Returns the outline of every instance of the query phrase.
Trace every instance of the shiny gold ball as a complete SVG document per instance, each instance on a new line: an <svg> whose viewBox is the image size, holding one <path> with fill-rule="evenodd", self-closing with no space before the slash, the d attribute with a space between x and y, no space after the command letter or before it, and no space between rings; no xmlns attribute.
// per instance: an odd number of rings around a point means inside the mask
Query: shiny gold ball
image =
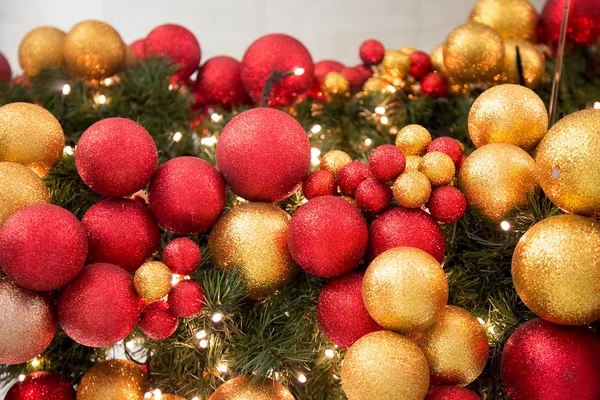
<svg viewBox="0 0 600 400"><path fill-rule="evenodd" d="M400 332L411 332L423 330L432 325L437 319L447 303L448 297L448 282L445 274L440 264L429 254L422 250L411 247L396 247L381 254L372 261L365 272L362 289L362 295L367 310L373 319L384 328Z"/></svg>
<svg viewBox="0 0 600 400"><path fill-rule="evenodd" d="M443 49L444 51L444 44L440 44L434 48L430 54L431 65L433 70L445 76L448 76L448 72L446 69L444 62Z"/></svg>
<svg viewBox="0 0 600 400"><path fill-rule="evenodd" d="M411 341L400 334L388 331L378 331L366 335L357 340L348 351L344 359L341 376L342 386L348 400L424 400L429 387L429 369L425 358L421 350Z"/></svg>
<svg viewBox="0 0 600 400"><path fill-rule="evenodd" d="M515 248L512 261L512 275L515 288L521 299L536 315L550 322L566 325L584 325L600 319L600 223L592 219L574 215L560 215L545 219L531 227L522 237Z"/></svg>
<svg viewBox="0 0 600 400"><path fill-rule="evenodd" d="M89 20L78 23L67 33L64 43L64 57L68 72L72 76L94 81L109 77L119 72L124 68L126 56L126 46L118 32L108 24L99 21Z"/></svg>
<svg viewBox="0 0 600 400"><path fill-rule="evenodd" d="M340 170L348 163L352 162L352 158L346 153L342 151L338 150L333 150L328 152L323 155L320 162L319 169L327 171L333 174L336 179Z"/></svg>
<svg viewBox="0 0 600 400"><path fill-rule="evenodd" d="M165 393L161 394L160 400L186 400L185 398L172 394L163 394ZM153 398L149 399L152 400L156 400Z"/></svg>
<svg viewBox="0 0 600 400"><path fill-rule="evenodd" d="M426 175L432 186L444 186L450 184L455 175L456 171L454 163L451 157L444 153L438 152L431 152L426 154L422 157L422 161L420 165L419 171Z"/></svg>
<svg viewBox="0 0 600 400"><path fill-rule="evenodd" d="M405 54L410 56L410 55L416 51L417 51L417 49L411 46L406 46L402 48L399 51Z"/></svg>
<svg viewBox="0 0 600 400"><path fill-rule="evenodd" d="M447 38L444 47L443 55L444 63L450 77L462 83L475 83L493 80L494 76L501 72L504 60L504 43L502 37L493 29L485 25L474 22L470 22L454 29Z"/></svg>
<svg viewBox="0 0 600 400"><path fill-rule="evenodd" d="M48 190L43 181L30 169L20 164L9 162L0 162L0 228L11 215L21 209L30 205L37 204L50 203L50 195Z"/></svg>
<svg viewBox="0 0 600 400"><path fill-rule="evenodd" d="M397 178L392 187L394 197L400 205L406 208L421 208L429 199L431 192L431 184L429 178L421 172L417 171L410 171L403 173Z"/></svg>
<svg viewBox="0 0 600 400"><path fill-rule="evenodd" d="M431 374L431 385L452 385L465 386L475 380L482 372L487 362L489 354L488 339L486 333L476 317L460 307L446 306L436 323L424 331L411 334L408 337L414 340L423 352L428 362Z"/></svg>
<svg viewBox="0 0 600 400"><path fill-rule="evenodd" d="M420 125L413 124L403 127L398 133L395 142L396 147L402 150L405 156L413 155L422 156L425 154L428 146L432 140L431 136L428 130Z"/></svg>
<svg viewBox="0 0 600 400"><path fill-rule="evenodd" d="M600 217L600 110L591 109L576 112L562 119L550 129L538 147L536 158L536 173L543 191L554 204L569 213L595 217Z"/></svg>
<svg viewBox="0 0 600 400"><path fill-rule="evenodd" d="M337 72L330 72L325 75L321 87L324 93L328 99L339 99L344 98L348 96L350 92L350 85L348 81L341 73Z"/></svg>
<svg viewBox="0 0 600 400"><path fill-rule="evenodd" d="M383 93L386 89L389 83L379 78L375 78L371 77L364 83L363 88L363 92L367 95L374 95Z"/></svg>
<svg viewBox="0 0 600 400"><path fill-rule="evenodd" d="M113 359L99 362L89 369L82 378L77 391L77 400L138 400L143 399L148 387L149 381L147 374L135 363L131 361L119 359Z"/></svg>
<svg viewBox="0 0 600 400"><path fill-rule="evenodd" d="M404 172L415 172L419 171L420 166L422 162L422 157L414 155L409 155L405 157L405 168Z"/></svg>
<svg viewBox="0 0 600 400"><path fill-rule="evenodd" d="M37 75L41 70L48 69L61 68L64 62L63 55L63 45L65 34L62 30L52 27L43 26L33 29L26 34L21 41L19 46L18 53L19 63L23 71L24 75L29 77Z"/></svg>
<svg viewBox="0 0 600 400"><path fill-rule="evenodd" d="M167 295L170 291L172 286L172 274L168 266L158 261L148 261L140 266L136 271L134 275L134 285L137 292L145 301L152 302L160 299Z"/></svg>
<svg viewBox="0 0 600 400"><path fill-rule="evenodd" d="M411 65L411 61L409 55L399 50L389 50L389 49L385 51L385 55L382 61L381 66L382 72L383 72L392 79L397 79L405 77L410 71Z"/></svg>
<svg viewBox="0 0 600 400"><path fill-rule="evenodd" d="M247 295L252 299L259 299L266 298L294 280L297 274L298 270L288 250L287 239L288 226L291 218L285 211L271 204L250 202L235 207L220 218L210 233L209 242L215 264L219 268L224 269L237 268L245 279Z"/></svg>
<svg viewBox="0 0 600 400"><path fill-rule="evenodd" d="M484 216L493 221L499 221L512 210L518 206L527 204L527 195L535 190L537 183L534 171L535 163L529 154L522 149L512 144L492 143L479 148L466 158L458 174L458 183L467 200L468 205L475 208Z"/></svg>
<svg viewBox="0 0 600 400"><path fill-rule="evenodd" d="M48 171L60 160L65 144L64 134L61 126L57 119L49 112L40 106L28 103L17 102L8 104L0 107L0 161L6 161L19 163L25 165L33 170L41 177L45 176Z"/></svg>
<svg viewBox="0 0 600 400"><path fill-rule="evenodd" d="M211 396L209 400L294 400L294 397L288 389L276 381L271 379L259 380L253 383L253 377L247 375L236 377L226 382L217 389Z"/></svg>
<svg viewBox="0 0 600 400"><path fill-rule="evenodd" d="M538 24L539 15L534 6L528 0L479 0L472 10L469 19L488 26L496 30L503 39L523 39L531 41L536 41L536 31Z"/></svg>
<svg viewBox="0 0 600 400"><path fill-rule="evenodd" d="M520 80L517 63L517 46L521 57L521 65L523 69L523 76L525 86L533 90L537 88L543 81L545 72L545 57L537 48L534 44L525 40L509 40L505 40L505 53L503 77L506 83L520 84Z"/></svg>

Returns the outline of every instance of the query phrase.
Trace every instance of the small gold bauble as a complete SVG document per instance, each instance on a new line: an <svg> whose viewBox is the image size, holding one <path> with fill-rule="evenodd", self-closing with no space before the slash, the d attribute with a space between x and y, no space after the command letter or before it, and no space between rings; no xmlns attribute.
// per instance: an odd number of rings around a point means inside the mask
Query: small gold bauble
<svg viewBox="0 0 600 400"><path fill-rule="evenodd" d="M434 48L430 54L431 65L433 70L445 76L449 76L445 66L443 56L444 44L440 44Z"/></svg>
<svg viewBox="0 0 600 400"><path fill-rule="evenodd" d="M160 400L186 400L185 398L172 394L166 394L162 393L160 397ZM154 398L150 398L150 400L155 400Z"/></svg>
<svg viewBox="0 0 600 400"><path fill-rule="evenodd" d="M382 71L384 74L392 79L399 79L405 77L410 71L411 65L411 61L409 55L399 50L389 50L389 49L385 51L385 55L382 61L381 66Z"/></svg>
<svg viewBox="0 0 600 400"><path fill-rule="evenodd" d="M41 177L45 176L48 171L59 161L63 151L65 142L64 134L61 126L57 119L49 112L40 106L28 103L17 102L8 104L0 107L0 161L16 162L27 166L33 170Z"/></svg>
<svg viewBox="0 0 600 400"><path fill-rule="evenodd" d="M381 79L372 77L367 80L363 86L363 90L366 95L374 95L383 93L387 89L388 83Z"/></svg>
<svg viewBox="0 0 600 400"><path fill-rule="evenodd" d="M515 288L521 299L536 315L550 322L567 325L582 325L594 322L600 318L600 224L592 219L574 215L560 215L545 219L531 227L522 237L515 248L512 263L512 275Z"/></svg>
<svg viewBox="0 0 600 400"><path fill-rule="evenodd" d="M43 26L33 29L26 34L21 41L19 46L18 53L19 63L23 71L24 75L29 77L37 75L41 70L50 69L61 68L64 62L63 53L63 45L65 34L62 30L52 27Z"/></svg>
<svg viewBox="0 0 600 400"><path fill-rule="evenodd" d="M108 24L99 21L89 20L78 23L67 33L64 43L64 57L68 72L72 76L94 81L109 77L121 71L124 67L126 55L126 46L118 32Z"/></svg>
<svg viewBox="0 0 600 400"><path fill-rule="evenodd" d="M420 166L422 162L422 157L414 155L409 155L405 157L405 168L404 172L414 172L419 171Z"/></svg>
<svg viewBox="0 0 600 400"><path fill-rule="evenodd" d="M401 206L407 208L421 208L428 200L432 191L430 181L426 175L418 171L413 171L411 172L405 172L397 178L392 187L394 197Z"/></svg>
<svg viewBox="0 0 600 400"><path fill-rule="evenodd" d="M20 164L9 162L0 162L0 228L11 215L21 209L30 205L48 203L50 202L50 195L48 190L43 181L30 169Z"/></svg>
<svg viewBox="0 0 600 400"><path fill-rule="evenodd" d="M134 285L137 292L144 300L150 302L158 300L164 297L170 292L172 285L172 274L168 266L158 261L150 261L141 265L136 271L134 275Z"/></svg>
<svg viewBox="0 0 600 400"><path fill-rule="evenodd" d="M527 195L535 190L537 182L534 172L535 163L529 154L522 149L512 144L492 143L479 148L466 158L460 169L458 176L458 183L470 206L475 208L484 216L493 221L498 221L516 207L527 204Z"/></svg>
<svg viewBox="0 0 600 400"><path fill-rule="evenodd" d="M337 72L330 72L325 75L321 87L328 99L340 99L345 97L349 95L350 91L350 85L348 81L341 73Z"/></svg>
<svg viewBox="0 0 600 400"><path fill-rule="evenodd" d="M77 400L138 400L143 399L148 387L149 381L147 374L135 363L131 361L119 359L113 359L99 362L89 369L82 378L77 391Z"/></svg>
<svg viewBox="0 0 600 400"><path fill-rule="evenodd" d="M352 162L352 158L346 153L342 151L338 150L333 150L324 154L321 159L319 167L320 170L324 170L331 173L336 179L340 170L348 163Z"/></svg>
<svg viewBox="0 0 600 400"><path fill-rule="evenodd" d="M294 400L294 397L289 390L278 382L270 379L253 381L253 376L238 376L226 382L217 389L211 396L209 400Z"/></svg>
<svg viewBox="0 0 600 400"><path fill-rule="evenodd" d="M401 149L405 156L413 155L422 156L425 154L428 146L432 140L431 136L428 130L420 125L414 124L404 126L398 133L395 142L396 147Z"/></svg>
<svg viewBox="0 0 600 400"><path fill-rule="evenodd" d="M406 46L402 48L399 51L405 54L410 56L413 53L417 51L417 49L411 46Z"/></svg>
<svg viewBox="0 0 600 400"><path fill-rule="evenodd" d="M504 70L503 78L506 83L520 84L520 79L517 62L517 46L519 49L519 53L521 57L521 64L523 71L524 85L533 90L537 88L542 83L545 72L545 57L537 48L534 44L525 40L514 40L505 40L505 49Z"/></svg>
<svg viewBox="0 0 600 400"><path fill-rule="evenodd" d="M444 153L438 152L431 152L423 155L419 171L426 175L432 186L444 186L450 184L455 175L456 169L453 161L451 157Z"/></svg>
<svg viewBox="0 0 600 400"><path fill-rule="evenodd" d="M388 331L377 331L366 335L357 340L348 351L344 359L341 377L342 387L349 400L424 400L429 387L429 369L425 358L421 350L411 341L400 334Z"/></svg>
<svg viewBox="0 0 600 400"><path fill-rule="evenodd" d="M567 212L600 218L600 110L590 109L576 112L562 119L550 129L538 147L536 155L536 173L543 191L553 203Z"/></svg>
<svg viewBox="0 0 600 400"><path fill-rule="evenodd" d="M469 19L479 23L484 24L496 30L503 39L524 39L532 41L536 41L536 31L538 24L539 15L534 6L526 0L479 0L472 10Z"/></svg>
<svg viewBox="0 0 600 400"><path fill-rule="evenodd" d="M271 204L250 202L235 207L220 218L210 233L209 242L215 264L219 268L224 269L237 268L244 277L246 285L246 292L251 299L261 299L269 296L293 281L297 274L298 270L288 250L287 241L288 226L291 218L285 211Z"/></svg>
<svg viewBox="0 0 600 400"><path fill-rule="evenodd" d="M374 320L384 328L400 332L412 332L422 330L430 326L435 322L447 303L448 297L448 284L446 276L440 264L430 255L424 251L413 247L396 247L382 253L371 262L366 271L363 279L362 294L366 309Z"/></svg>
<svg viewBox="0 0 600 400"><path fill-rule="evenodd" d="M428 362L431 374L431 385L452 385L465 386L475 380L482 372L487 362L489 354L488 338L484 329L475 316L460 307L446 306L436 323L424 331L411 334L408 337L414 340L423 352Z"/></svg>

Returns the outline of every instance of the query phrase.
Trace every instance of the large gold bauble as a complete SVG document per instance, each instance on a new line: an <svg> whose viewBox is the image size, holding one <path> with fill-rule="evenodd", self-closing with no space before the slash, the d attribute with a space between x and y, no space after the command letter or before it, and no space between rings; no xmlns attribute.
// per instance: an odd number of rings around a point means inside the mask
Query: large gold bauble
<svg viewBox="0 0 600 400"><path fill-rule="evenodd" d="M298 269L291 256L287 244L288 227L291 217L285 211L271 204L261 203L245 203L232 209L219 219L210 234L209 243L216 266L223 269L237 268L244 277L246 285L246 292L251 299L261 299L269 296L293 281L296 276Z"/></svg>
<svg viewBox="0 0 600 400"><path fill-rule="evenodd" d="M319 167L320 170L324 170L331 173L336 179L340 170L348 163L352 162L352 158L346 153L342 151L338 150L333 150L324 154L321 159Z"/></svg>
<svg viewBox="0 0 600 400"><path fill-rule="evenodd" d="M64 43L64 57L68 72L72 76L94 81L109 77L121 71L124 67L126 59L126 46L118 32L109 25L103 22L91 20L78 23L67 33Z"/></svg>
<svg viewBox="0 0 600 400"><path fill-rule="evenodd" d="M424 155L420 164L419 171L426 175L433 187L449 185L455 175L456 169L452 158L446 154L441 152L431 152Z"/></svg>
<svg viewBox="0 0 600 400"><path fill-rule="evenodd" d="M538 23L539 15L534 6L526 0L479 0L472 10L469 19L479 23L484 24L496 30L503 39L524 39L532 41L536 41L536 31Z"/></svg>
<svg viewBox="0 0 600 400"><path fill-rule="evenodd" d="M340 99L344 98L348 96L350 92L350 85L348 81L341 73L337 72L330 72L325 75L321 87L324 93L328 99Z"/></svg>
<svg viewBox="0 0 600 400"><path fill-rule="evenodd" d="M508 84L504 84L489 89L479 96L472 105L468 118L468 125L469 135L477 148L492 143L506 143L518 146L527 151L533 150L546 133L548 128L548 115L544 103L536 93L523 86Z"/></svg>
<svg viewBox="0 0 600 400"><path fill-rule="evenodd" d="M45 69L50 69L61 68L64 62L63 53L63 45L65 34L62 30L52 27L43 26L34 29L28 32L21 41L19 46L18 53L19 63L25 76L31 77L36 75L41 71Z"/></svg>
<svg viewBox="0 0 600 400"><path fill-rule="evenodd" d="M77 391L77 400L139 400L143 399L148 387L149 381L147 374L135 363L131 361L119 359L113 359L99 362L89 369L82 378Z"/></svg>
<svg viewBox="0 0 600 400"><path fill-rule="evenodd" d="M517 46L519 49L519 53L521 57L521 64L523 71L524 85L533 90L537 88L543 81L545 72L545 57L537 48L534 44L525 40L505 40L504 79L506 83L520 84L520 80L517 62Z"/></svg>
<svg viewBox="0 0 600 400"><path fill-rule="evenodd" d="M470 207L474 207L480 214L493 221L499 221L512 210L518 206L527 204L527 195L534 192L537 182L534 171L535 163L529 154L522 149L512 144L494 143L481 147L468 156L459 171L458 180L459 185Z"/></svg>
<svg viewBox="0 0 600 400"><path fill-rule="evenodd" d="M394 197L401 206L407 208L421 208L428 200L431 194L431 184L429 178L421 172L417 171L410 171L403 173L397 178L392 187Z"/></svg>
<svg viewBox="0 0 600 400"><path fill-rule="evenodd" d="M446 69L444 62L444 58L443 54L444 48L444 44L440 44L433 49L430 54L430 58L432 69L437 72L445 76L448 76L448 72Z"/></svg>
<svg viewBox="0 0 600 400"><path fill-rule="evenodd" d="M43 181L30 169L20 164L9 162L0 162L0 228L11 215L21 209L30 205L48 203L50 202L50 195L48 190Z"/></svg>
<svg viewBox="0 0 600 400"><path fill-rule="evenodd" d="M388 331L378 331L366 335L357 340L348 351L344 359L341 377L343 390L349 400L424 400L429 387L429 369L425 358L421 350L410 340L400 334Z"/></svg>
<svg viewBox="0 0 600 400"><path fill-rule="evenodd" d="M574 215L560 215L545 219L531 227L521 238L514 251L512 263L512 273L515 289L524 303L538 316L553 323L568 325L584 325L600 319L600 223L592 219Z"/></svg>
<svg viewBox="0 0 600 400"><path fill-rule="evenodd" d="M440 264L429 254L419 249L411 247L396 247L382 253L371 262L364 275L362 290L363 299L367 310L373 319L384 328L400 332L412 332L422 330L432 325L437 319L447 303L448 297L448 284L446 276Z"/></svg>
<svg viewBox="0 0 600 400"><path fill-rule="evenodd" d="M393 50L387 49L381 64L382 73L390 80L400 79L405 77L410 72L411 66L411 62L410 57L407 53L400 50Z"/></svg>
<svg viewBox="0 0 600 400"><path fill-rule="evenodd" d="M64 149L65 141L63 130L57 119L49 112L40 106L28 103L17 102L8 104L0 107L0 161L16 162L27 166L33 170L41 177L45 176L48 171L58 162Z"/></svg>
<svg viewBox="0 0 600 400"><path fill-rule="evenodd" d="M568 212L587 216L600 217L600 110L590 109L574 113L562 119L550 129L538 148L536 156L536 174L545 193L555 205Z"/></svg>
<svg viewBox="0 0 600 400"><path fill-rule="evenodd" d="M238 376L226 382L217 389L211 396L209 400L294 400L294 397L288 389L276 381L270 379L262 380L252 383L253 376Z"/></svg>
<svg viewBox="0 0 600 400"><path fill-rule="evenodd" d="M160 299L167 295L170 291L172 286L172 274L168 266L161 262L157 261L150 261L143 264L135 271L134 278L134 285L137 292L145 301L152 302Z"/></svg>
<svg viewBox="0 0 600 400"><path fill-rule="evenodd" d="M432 140L431 136L428 130L420 125L412 124L404 127L397 133L395 144L403 153L406 156L412 155L423 156L426 152L428 146Z"/></svg>
<svg viewBox="0 0 600 400"><path fill-rule="evenodd" d="M381 94L387 89L388 83L382 79L378 78L371 77L364 83L363 88L363 92L367 95L374 95Z"/></svg>

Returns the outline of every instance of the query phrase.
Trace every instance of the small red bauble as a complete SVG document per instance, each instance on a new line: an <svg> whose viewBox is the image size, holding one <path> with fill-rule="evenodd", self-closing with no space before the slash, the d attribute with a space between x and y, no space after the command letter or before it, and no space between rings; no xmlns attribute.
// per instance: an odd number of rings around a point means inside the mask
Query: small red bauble
<svg viewBox="0 0 600 400"><path fill-rule="evenodd" d="M600 338L587 327L564 326L556 325L541 319L535 319L520 326L507 341L502 354L501 363L501 372L503 383L512 400L564 400L568 399L587 400L600 399Z"/></svg>
<svg viewBox="0 0 600 400"><path fill-rule="evenodd" d="M168 230L180 234L192 234L202 232L213 226L218 219L224 208L226 200L225 184L219 172L208 162L196 157L186 156L172 159L161 166L157 171L151 181L148 192L149 207L161 226Z"/></svg>
<svg viewBox="0 0 600 400"><path fill-rule="evenodd" d="M463 152L462 147L459 141L453 138L449 137L440 137L435 139L428 145L427 149L427 153L434 152L440 152L445 154L449 156L453 161L456 165L460 163L463 156Z"/></svg>
<svg viewBox="0 0 600 400"><path fill-rule="evenodd" d="M347 79L350 85L351 92L357 92L361 89L363 84L365 81L363 77L363 73L362 73L357 69L353 67L347 67L341 70L341 74Z"/></svg>
<svg viewBox="0 0 600 400"><path fill-rule="evenodd" d="M467 158L467 156L463 155L461 158L461 159L457 165L456 166L456 172L458 175L458 173L463 165Z"/></svg>
<svg viewBox="0 0 600 400"><path fill-rule="evenodd" d="M571 0L570 8L568 18L567 32L566 39L568 44L583 46L588 46L593 44L600 36L600 3L596 0ZM561 24L566 2L566 0L548 0L545 5L541 14L540 20L544 31L544 37L550 40L555 44L559 43Z"/></svg>
<svg viewBox="0 0 600 400"><path fill-rule="evenodd" d="M381 63L385 55L385 49L383 45L379 40L371 39L364 42L360 47L359 51L359 55L365 66L375 65Z"/></svg>
<svg viewBox="0 0 600 400"><path fill-rule="evenodd" d="M447 83L446 78L441 75L437 73L430 73L424 77L421 81L421 92L433 98L439 98L444 97L447 93L448 87Z"/></svg>
<svg viewBox="0 0 600 400"><path fill-rule="evenodd" d="M365 65L360 64L353 67L361 74L362 78L362 84L364 84L368 79L372 77L373 73L373 72L370 67L365 66Z"/></svg>
<svg viewBox="0 0 600 400"><path fill-rule="evenodd" d="M196 243L190 239L186 238L178 238L169 242L164 248L162 257L163 261L170 269L172 273L183 275L191 275L199 266L201 259L201 253L200 249Z"/></svg>
<svg viewBox="0 0 600 400"><path fill-rule="evenodd" d="M146 58L145 39L138 39L130 44L131 51L134 56L136 60L142 60Z"/></svg>
<svg viewBox="0 0 600 400"><path fill-rule="evenodd" d="M385 184L375 179L367 179L360 184L357 189L355 195L355 199L357 204L362 211L369 214L377 214L381 213L390 207L393 195L392 190Z"/></svg>
<svg viewBox="0 0 600 400"><path fill-rule="evenodd" d="M57 304L58 318L59 323L68 336L78 343L92 347L103 347L113 345L127 337L137 325L141 309L141 299L135 290L132 275L115 265L103 263L97 263L86 266L74 281L61 289Z"/></svg>
<svg viewBox="0 0 600 400"><path fill-rule="evenodd" d="M424 77L431 72L431 61L429 56L427 53L420 51L415 51L410 54L411 65L410 74L414 76L416 79L420 80Z"/></svg>
<svg viewBox="0 0 600 400"><path fill-rule="evenodd" d="M463 216L467 206L466 200L462 192L457 188L449 186L442 186L433 190L428 201L427 206L432 216L436 221L444 223L451 223L455 222Z"/></svg>
<svg viewBox="0 0 600 400"><path fill-rule="evenodd" d="M104 196L111 196L120 197L130 195L143 188L151 178L157 166L158 158L156 146L150 134L140 125L133 121L123 118L108 118L97 122L88 128L83 134L78 142L76 156L76 166L79 174L86 185L96 192Z"/></svg>
<svg viewBox="0 0 600 400"><path fill-rule="evenodd" d="M102 262L114 264L132 273L136 271L138 267L150 258L158 249L160 242L160 231L148 208L137 201L123 198L108 198L99 202L90 208L83 217L82 222L88 238L88 262L93 263Z"/></svg>
<svg viewBox="0 0 600 400"><path fill-rule="evenodd" d="M314 64L314 76L320 83L329 72L340 72L346 67L341 63L334 60L322 60Z"/></svg>
<svg viewBox="0 0 600 400"><path fill-rule="evenodd" d="M11 80L12 73L10 65L8 61L5 56L1 53L0 54L0 82L7 82Z"/></svg>
<svg viewBox="0 0 600 400"><path fill-rule="evenodd" d="M384 182L394 181L405 169L406 161L404 155L400 149L393 145L383 145L374 149L369 158L369 170L375 179Z"/></svg>
<svg viewBox="0 0 600 400"><path fill-rule="evenodd" d="M33 372L25 377L23 381L16 382L9 390L6 395L5 400L76 400L76 393L71 383L56 374L49 372Z"/></svg>
<svg viewBox="0 0 600 400"><path fill-rule="evenodd" d="M425 400L480 400L480 397L471 391L466 389L454 386L439 386L431 389L425 398Z"/></svg>
<svg viewBox="0 0 600 400"><path fill-rule="evenodd" d="M310 167L311 155L311 147L306 132L296 120L284 112L267 108L256 108L241 113L227 124L220 135L216 150L216 163L227 184L235 194L249 201L275 202L287 198L299 188Z"/></svg>
<svg viewBox="0 0 600 400"><path fill-rule="evenodd" d="M338 185L342 194L349 196L354 196L358 186L367 179L371 177L368 166L363 163L358 161L353 161L343 166L339 172L337 182Z"/></svg>
<svg viewBox="0 0 600 400"><path fill-rule="evenodd" d="M173 24L165 24L155 28L150 32L145 40L145 49L147 55L156 55L160 57L164 57L170 60L179 67L176 74L182 81L187 79L197 70L201 57L201 51L200 46L194 34L187 29L181 26Z"/></svg>
<svg viewBox="0 0 600 400"><path fill-rule="evenodd" d="M193 90L197 97L197 101L203 105L208 106L213 106L217 105L224 106L229 109L233 106L237 106L250 103L250 99L242 83L240 75L240 70L241 66L240 62L231 57L225 56L218 56L210 59L205 62L200 69Z"/></svg>
<svg viewBox="0 0 600 400"><path fill-rule="evenodd" d="M144 334L148 337L155 340L162 340L171 336L176 330L178 326L178 317L174 315L170 312L168 303L164 301L156 301L145 307L141 315L139 325Z"/></svg>
<svg viewBox="0 0 600 400"><path fill-rule="evenodd" d="M329 278L341 275L356 267L360 261L367 247L368 237L367 224L357 208L341 197L327 196L322 196L313 199L301 206L293 216L288 229L288 247L295 262L308 273L321 277Z"/></svg>
<svg viewBox="0 0 600 400"><path fill-rule="evenodd" d="M318 170L306 175L302 184L302 190L305 198L310 199L321 196L334 195L336 194L336 181L334 176L328 171L322 170Z"/></svg>
<svg viewBox="0 0 600 400"><path fill-rule="evenodd" d="M202 286L194 281L188 280L183 280L176 284L171 290L168 296L168 301L169 311L176 316L186 318L191 318L199 314L203 307L204 293Z"/></svg>

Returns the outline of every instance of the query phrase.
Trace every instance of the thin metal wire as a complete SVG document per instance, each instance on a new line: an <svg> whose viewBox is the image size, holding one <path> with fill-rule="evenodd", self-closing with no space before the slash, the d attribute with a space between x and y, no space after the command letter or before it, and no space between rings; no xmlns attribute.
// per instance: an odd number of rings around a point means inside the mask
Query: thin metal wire
<svg viewBox="0 0 600 400"><path fill-rule="evenodd" d="M571 0L566 0L562 18L560 36L557 53L557 58L553 81L551 97L549 108L549 121L550 127L556 123L558 103L558 96L562 71L567 29Z"/></svg>

